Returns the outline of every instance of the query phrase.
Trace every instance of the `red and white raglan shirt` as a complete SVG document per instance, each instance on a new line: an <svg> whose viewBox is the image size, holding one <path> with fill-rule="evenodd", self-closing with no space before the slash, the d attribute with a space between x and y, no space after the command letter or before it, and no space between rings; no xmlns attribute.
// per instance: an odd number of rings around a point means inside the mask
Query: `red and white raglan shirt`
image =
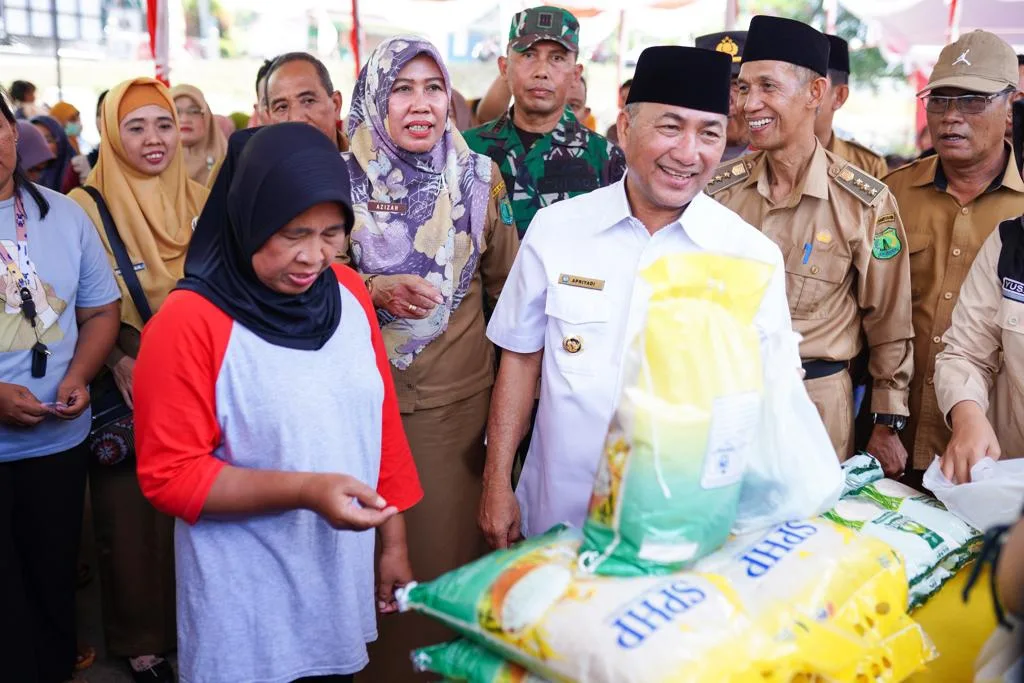
<svg viewBox="0 0 1024 683"><path fill-rule="evenodd" d="M342 297L342 320L330 340L316 352L271 345L197 293L175 290L144 331L134 375L138 475L143 492L157 508L178 518L175 539L180 680L184 683L288 683L300 677L355 673L368 663L365 644L376 638L374 583L374 531L336 531L313 511L295 510L248 517L206 519L200 514L215 479L224 465L268 470L344 473L373 487L402 512L420 500L422 491L401 422L390 371L372 304L360 277L348 267L335 266Z"/></svg>

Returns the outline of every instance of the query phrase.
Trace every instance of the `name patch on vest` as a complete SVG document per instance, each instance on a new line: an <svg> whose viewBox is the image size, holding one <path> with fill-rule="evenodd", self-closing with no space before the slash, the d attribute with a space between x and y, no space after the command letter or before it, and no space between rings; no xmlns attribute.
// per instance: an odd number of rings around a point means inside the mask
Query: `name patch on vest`
<svg viewBox="0 0 1024 683"><path fill-rule="evenodd" d="M408 210L408 204L404 202L390 202L368 201L367 206L369 210L375 212L398 213L405 214Z"/></svg>

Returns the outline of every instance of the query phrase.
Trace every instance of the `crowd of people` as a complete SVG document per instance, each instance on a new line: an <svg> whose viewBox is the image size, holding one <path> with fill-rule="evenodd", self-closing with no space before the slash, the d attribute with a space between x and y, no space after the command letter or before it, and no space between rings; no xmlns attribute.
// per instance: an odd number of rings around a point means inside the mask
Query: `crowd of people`
<svg viewBox="0 0 1024 683"><path fill-rule="evenodd" d="M763 339L790 327L800 333L804 381L840 460L862 449L878 458L887 474L916 487L935 456L951 480L965 482L979 459L1024 456L1024 190L1020 144L1024 121L1024 59L994 34L972 31L944 48L922 93L930 143L919 158L899 167L834 131L833 116L851 96L847 42L791 20L757 15L748 29L701 36L694 47L648 47L619 93L620 114L605 136L595 132L579 58L579 22L568 10L544 6L515 15L494 84L479 101L457 93L439 50L426 40L403 35L381 42L361 69L346 119L327 67L308 52L287 53L264 63L256 74L254 111L246 123L214 115L200 89L139 77L113 86L97 101L98 148L82 154L80 111L63 102L44 108L30 83L16 80L0 107L0 527L0 675L21 683L63 683L88 668L96 653L76 638L75 591L92 571L79 557L87 481L95 533L105 647L138 682L416 681L407 653L451 636L427 619L397 612L395 592L565 521L581 525L619 386L624 349L641 325L637 272L665 254L701 250L770 263L774 278L756 320Z"/></svg>

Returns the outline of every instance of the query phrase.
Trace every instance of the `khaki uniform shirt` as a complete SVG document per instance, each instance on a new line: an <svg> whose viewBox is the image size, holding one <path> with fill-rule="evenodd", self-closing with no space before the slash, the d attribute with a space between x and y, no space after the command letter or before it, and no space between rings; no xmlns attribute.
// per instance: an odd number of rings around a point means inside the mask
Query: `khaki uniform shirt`
<svg viewBox="0 0 1024 683"><path fill-rule="evenodd" d="M947 182L937 156L926 157L894 171L885 179L897 201L907 230L913 312L915 369L910 395L910 420L902 435L914 468L925 469L936 454L943 454L950 434L937 403L933 384L935 357L942 348L941 338L950 325L952 313L965 278L984 241L1001 221L1024 213L1024 183L1011 156L1003 176L996 179L987 191L966 205L962 205L946 191Z"/></svg>
<svg viewBox="0 0 1024 683"><path fill-rule="evenodd" d="M940 414L946 417L957 403L971 399L986 410L1000 444L1003 458L1024 456L1024 224L1018 219L1004 223L987 238L968 274L952 314L952 325L942 338L946 346L935 359L935 388ZM1003 235L1011 236L1004 242Z"/></svg>
<svg viewBox="0 0 1024 683"><path fill-rule="evenodd" d="M784 253L787 294L795 330L804 337L799 350L804 360L850 361L860 352L863 333L871 350L870 372L873 379L872 412L906 416L908 387L913 370L911 308L907 295L910 283L905 233L896 205L885 185L827 151L818 143L802 185L778 205L771 202L766 154L762 151L720 166L708 187L708 193L773 239Z"/></svg>
<svg viewBox="0 0 1024 683"><path fill-rule="evenodd" d="M391 366L400 412L406 413L449 405L470 397L492 386L494 382L495 360L493 345L487 340L484 313L484 295L493 310L518 251L519 241L503 179L496 167L492 167L492 188L487 207L487 220L482 239L478 271L459 306L451 315L447 330L420 352L410 366L403 371ZM339 260L352 264L351 253Z"/></svg>
<svg viewBox="0 0 1024 683"><path fill-rule="evenodd" d="M856 142L840 138L833 132L831 139L826 149L853 164L875 178L883 178L888 172L887 164L884 158L870 149Z"/></svg>

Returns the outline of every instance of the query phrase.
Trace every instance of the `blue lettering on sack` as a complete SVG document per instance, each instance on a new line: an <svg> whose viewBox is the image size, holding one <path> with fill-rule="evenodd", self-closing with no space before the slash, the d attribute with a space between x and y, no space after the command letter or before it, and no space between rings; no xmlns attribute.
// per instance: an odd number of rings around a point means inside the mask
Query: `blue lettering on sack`
<svg viewBox="0 0 1024 683"><path fill-rule="evenodd" d="M817 533L818 529L811 523L794 521L785 523L768 532L763 538L744 552L739 558L746 563L746 574L752 578L760 578L766 575L777 563L808 538Z"/></svg>
<svg viewBox="0 0 1024 683"><path fill-rule="evenodd" d="M615 631L617 646L626 649L633 649L641 645L662 627L671 623L677 617L705 600L707 594L701 589L683 580L675 579L668 584L653 588L626 605L623 609L613 615L610 624Z"/></svg>

